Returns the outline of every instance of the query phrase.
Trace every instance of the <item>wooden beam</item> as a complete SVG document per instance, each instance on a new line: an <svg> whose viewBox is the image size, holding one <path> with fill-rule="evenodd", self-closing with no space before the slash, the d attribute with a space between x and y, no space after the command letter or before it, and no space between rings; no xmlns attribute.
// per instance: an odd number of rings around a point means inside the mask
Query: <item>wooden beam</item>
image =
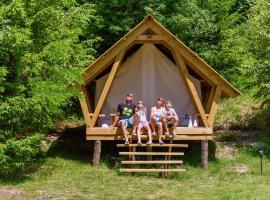
<svg viewBox="0 0 270 200"><path fill-rule="evenodd" d="M184 152L119 152L119 155L161 155L159 156L164 155L179 156L185 155L184 154Z"/></svg>
<svg viewBox="0 0 270 200"><path fill-rule="evenodd" d="M218 85L215 90L213 98L211 107L209 115L209 119L208 119L210 123L211 127L213 127L214 123L215 116L218 108L218 104L217 102L221 95L222 91L222 87L219 85Z"/></svg>
<svg viewBox="0 0 270 200"><path fill-rule="evenodd" d="M177 147L181 148L179 147L184 148L182 147L187 148L188 146L188 144L161 144L163 145L157 144L149 144L151 145L145 144L140 144L142 145L134 144L117 144L117 147L150 147L148 146L155 147Z"/></svg>
<svg viewBox="0 0 270 200"><path fill-rule="evenodd" d="M180 135L174 138L173 139L175 141L194 141L209 140L213 140L213 135ZM88 135L86 136L86 140L97 140L114 141L116 140L123 141L124 139L123 133L122 135L113 135L109 136L95 135ZM142 135L141 139L143 140L141 141L146 141L148 140L148 136L144 135ZM162 136L162 140L163 140L167 141L172 139L173 138L167 138L169 137ZM157 136L156 138L153 138L153 140L158 140ZM133 137L134 140L138 139L135 137ZM132 136L127 136L130 138L132 138Z"/></svg>
<svg viewBox="0 0 270 200"><path fill-rule="evenodd" d="M200 127L196 128L180 127L176 127L176 129L175 131L177 136L182 135L212 135L213 133L213 129L211 128ZM86 134L87 135L97 135L110 136L119 135L123 135L121 128L117 127L101 128L103 127L96 127L92 128L88 128ZM127 130L129 133L130 136L132 133L132 128L128 128ZM147 135L144 131L142 136Z"/></svg>
<svg viewBox="0 0 270 200"><path fill-rule="evenodd" d="M93 127L92 124L91 120L89 116L89 112L85 98L81 98L80 101L81 108L82 110L86 125L87 128L91 128Z"/></svg>
<svg viewBox="0 0 270 200"><path fill-rule="evenodd" d="M84 72L84 77L85 81L88 81L94 77L100 72L104 70L104 69L108 63L112 62L115 57L121 52L121 49L126 48L132 44L133 43L137 36L143 34L148 28L149 30L149 26L151 19L145 18L145 19L130 31L117 42L103 54L90 65L87 68Z"/></svg>
<svg viewBox="0 0 270 200"><path fill-rule="evenodd" d="M192 68L195 71L200 75L202 75L205 79L206 80L210 81L215 84L216 84L220 81L222 82L225 93L232 97L234 97L242 94L233 86L226 80L220 75L202 59L197 55L181 41L155 20L151 20L151 29L158 34L166 36L168 39L165 41L168 43L176 49L180 51L184 58Z"/></svg>
<svg viewBox="0 0 270 200"><path fill-rule="evenodd" d="M93 127L95 124L97 120L103 105L106 99L111 86L113 80L117 72L117 70L120 64L121 63L125 53L125 49L122 49L122 50L118 56L116 58L110 73L107 79L100 97L96 107L95 110L92 120Z"/></svg>
<svg viewBox="0 0 270 200"><path fill-rule="evenodd" d="M181 164L184 162L181 160L144 160L146 161L142 160L138 160L136 161L121 161L121 164Z"/></svg>
<svg viewBox="0 0 270 200"><path fill-rule="evenodd" d="M136 37L135 42L136 43L142 44L147 43L154 43L159 44L164 42L164 37L161 35L140 35Z"/></svg>
<svg viewBox="0 0 270 200"><path fill-rule="evenodd" d="M87 105L89 113L92 112L92 108L90 102L90 96L88 91L87 90L86 86L85 85L81 85L81 91L82 91Z"/></svg>
<svg viewBox="0 0 270 200"><path fill-rule="evenodd" d="M213 100L214 95L216 88L216 86L214 85L212 86L211 87L210 92L208 96L207 102L205 108L206 113L209 113L210 111Z"/></svg>
<svg viewBox="0 0 270 200"><path fill-rule="evenodd" d="M193 104L195 107L195 108L200 115L204 126L206 127L210 127L210 123L209 123L207 118L199 96L195 86L191 79L191 77L189 73L183 58L178 52L179 51L173 51L175 50L171 49L173 56L183 78L187 89L189 93L192 100Z"/></svg>
<svg viewBox="0 0 270 200"><path fill-rule="evenodd" d="M120 168L120 172L184 172L187 170L185 169L178 168L170 169L157 169L153 168L149 169L143 168L144 169L134 168Z"/></svg>

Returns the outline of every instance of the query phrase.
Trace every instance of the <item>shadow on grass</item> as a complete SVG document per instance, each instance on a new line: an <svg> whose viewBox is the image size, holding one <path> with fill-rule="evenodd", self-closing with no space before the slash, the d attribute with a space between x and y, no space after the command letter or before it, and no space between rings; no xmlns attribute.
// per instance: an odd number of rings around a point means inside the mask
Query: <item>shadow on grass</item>
<svg viewBox="0 0 270 200"><path fill-rule="evenodd" d="M61 132L59 138L53 142L48 152L48 157L60 157L66 159L79 161L85 163L91 163L93 152L94 145L94 141L86 141L85 126L80 126L72 128L65 128L63 132ZM117 159L118 152L116 147L117 141L102 141L102 145L101 158L110 168L114 166Z"/></svg>
<svg viewBox="0 0 270 200"><path fill-rule="evenodd" d="M199 141L192 141L190 142L189 143L189 147L185 154L183 158L183 162L186 166L187 165L194 167L202 167L201 160L201 142ZM215 157L216 148L216 144L212 141L209 141L208 144L208 161L211 162L218 162Z"/></svg>

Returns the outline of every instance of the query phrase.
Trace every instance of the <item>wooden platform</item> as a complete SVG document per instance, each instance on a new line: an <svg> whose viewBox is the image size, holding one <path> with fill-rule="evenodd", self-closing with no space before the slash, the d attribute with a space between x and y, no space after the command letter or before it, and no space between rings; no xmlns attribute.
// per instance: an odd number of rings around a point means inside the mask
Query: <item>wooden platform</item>
<svg viewBox="0 0 270 200"><path fill-rule="evenodd" d="M205 128L201 127L195 128L181 127L177 127L176 132L177 136L173 139L176 140L212 140L213 136L213 129L211 128ZM110 128L106 128L97 127L93 128L87 128L86 131L86 140L123 140L123 134L121 129L117 127ZM132 136L132 129L128 129L129 133L130 133L128 137L136 140L137 136ZM146 133L143 133L142 138L142 140L147 140L148 138ZM166 138L164 134L162 139L167 140L171 140L173 136L167 137ZM153 141L157 139L157 137L153 137Z"/></svg>

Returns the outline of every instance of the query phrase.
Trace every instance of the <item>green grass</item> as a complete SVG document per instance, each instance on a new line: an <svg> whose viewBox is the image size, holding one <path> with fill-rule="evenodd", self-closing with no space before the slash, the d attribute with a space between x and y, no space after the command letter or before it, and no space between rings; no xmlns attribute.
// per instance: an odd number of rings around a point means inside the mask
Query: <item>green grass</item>
<svg viewBox="0 0 270 200"><path fill-rule="evenodd" d="M240 148L236 157L232 160L216 160L211 152L216 148L213 142L210 146L209 170L205 170L200 167L200 160L199 147L195 143L192 152L188 152L184 159L184 167L188 172L171 174L166 178L158 178L158 174L136 174L134 177L129 174L120 174L118 171L118 166L111 168L107 161L103 160L100 166L93 167L88 164L88 160L86 156L80 156L67 151L68 149L62 150L57 147L50 155L38 170L37 172L21 177L0 178L0 185L7 187L17 188L23 190L23 197L27 199L31 197L41 197L45 199L193 199L270 199L270 162L269 158L264 158L264 173L260 176L259 159L255 150L248 148ZM235 172L234 167L240 164L245 164L249 169L248 173L240 174Z"/></svg>

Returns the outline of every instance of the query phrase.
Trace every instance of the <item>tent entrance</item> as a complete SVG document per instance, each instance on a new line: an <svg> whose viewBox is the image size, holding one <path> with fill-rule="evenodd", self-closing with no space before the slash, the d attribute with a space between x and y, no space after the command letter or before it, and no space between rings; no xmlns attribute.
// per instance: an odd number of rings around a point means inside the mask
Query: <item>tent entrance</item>
<svg viewBox="0 0 270 200"><path fill-rule="evenodd" d="M155 105L157 98L161 97L172 102L176 111L180 118L179 122L179 126L186 126L188 122L188 116L191 116L195 114L195 110L180 72L173 59L169 54L165 55L160 49L162 47L151 44L144 44L137 47L137 51L132 52L125 57L117 72L111 85L110 90L102 108L101 112L109 116L110 113L115 113L118 104L124 101L126 94L131 92L135 94L135 102L142 100L149 111L151 107ZM96 80L95 97L95 106L97 104L109 74L107 73ZM201 99L201 85L200 80L192 76L191 78ZM150 113L148 112L148 119Z"/></svg>

